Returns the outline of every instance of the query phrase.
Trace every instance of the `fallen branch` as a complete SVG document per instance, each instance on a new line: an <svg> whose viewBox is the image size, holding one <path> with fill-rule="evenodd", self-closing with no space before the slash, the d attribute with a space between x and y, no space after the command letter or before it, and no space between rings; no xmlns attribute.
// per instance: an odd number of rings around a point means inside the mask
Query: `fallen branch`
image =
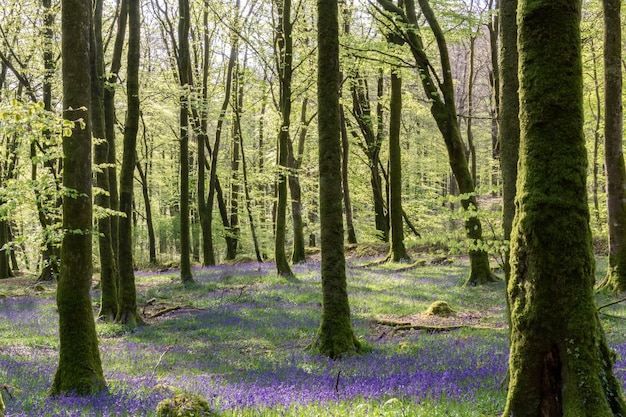
<svg viewBox="0 0 626 417"><path fill-rule="evenodd" d="M597 308L598 313L600 310L613 305L618 304L622 302L626 301L626 297L623 298L606 304L605 304Z"/></svg>
<svg viewBox="0 0 626 417"><path fill-rule="evenodd" d="M173 307L168 307L160 310L146 317L150 319L165 315L166 314L170 312L178 310L183 308L183 306L171 306Z"/></svg>

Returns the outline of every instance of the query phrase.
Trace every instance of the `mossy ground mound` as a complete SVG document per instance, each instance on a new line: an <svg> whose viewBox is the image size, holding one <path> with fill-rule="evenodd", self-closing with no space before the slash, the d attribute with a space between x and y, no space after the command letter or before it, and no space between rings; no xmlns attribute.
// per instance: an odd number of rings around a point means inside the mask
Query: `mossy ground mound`
<svg viewBox="0 0 626 417"><path fill-rule="evenodd" d="M424 313L424 315L429 316L440 316L447 317L455 315L456 311L450 307L448 303L444 301L434 301L428 308Z"/></svg>
<svg viewBox="0 0 626 417"><path fill-rule="evenodd" d="M159 403L156 408L157 416L160 417L208 417L219 416L211 410L207 401L203 398L197 395L189 394L180 394L171 398L167 398Z"/></svg>

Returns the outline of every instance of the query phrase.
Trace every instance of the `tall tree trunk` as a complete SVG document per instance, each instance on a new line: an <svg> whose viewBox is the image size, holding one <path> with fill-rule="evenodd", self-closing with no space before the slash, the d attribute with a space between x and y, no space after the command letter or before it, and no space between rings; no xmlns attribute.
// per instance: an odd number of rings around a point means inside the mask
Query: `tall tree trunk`
<svg viewBox="0 0 626 417"><path fill-rule="evenodd" d="M209 188L205 206L206 210L205 222L203 222L204 262L205 265L215 265L215 258L212 235L212 227L213 207L216 193L221 195L221 189L218 181L217 172L218 155L221 139L222 129L227 112L231 96L233 75L235 65L238 53L238 45L239 41L237 32L233 31L231 35L231 49L226 71L225 89L224 98L218 119L217 124L213 151L210 156ZM220 210L225 227L228 228L228 221L226 208L223 205L223 199L218 195L218 201L220 204ZM235 0L234 14L235 20L238 20L239 14L240 0ZM226 239L230 239L227 235Z"/></svg>
<svg viewBox="0 0 626 417"><path fill-rule="evenodd" d="M593 69L593 74L595 101L596 106L594 114L595 124L592 163L593 180L592 181L592 191L594 211L594 216L598 225L601 224L599 198L599 150L602 139L601 127L602 117L601 83L598 74L598 58L594 40L589 38L591 57Z"/></svg>
<svg viewBox="0 0 626 417"><path fill-rule="evenodd" d="M517 208L511 240L511 277L508 287L508 296L511 307L511 337L509 390L504 415L517 417L606 416L625 416L626 410L621 384L613 374L613 355L608 346L595 306L593 290L595 268L587 198L587 154L583 129L582 71L580 26L581 2L577 0L520 0L518 10L518 28L521 136Z"/></svg>
<svg viewBox="0 0 626 417"><path fill-rule="evenodd" d="M178 42L179 46L178 57L178 71L182 93L180 97L180 114L179 118L180 128L180 240L181 249L180 256L180 279L183 284L194 283L190 261L191 243L189 210L189 133L191 129L189 121L189 96L192 85L189 43L190 8L188 0L179 0Z"/></svg>
<svg viewBox="0 0 626 417"><path fill-rule="evenodd" d="M477 159L473 133L473 118L474 96L473 96L475 72L474 68L476 35L473 32L470 36L470 49L467 92L467 112L466 133L471 166L471 174L474 185L476 186L477 182Z"/></svg>
<svg viewBox="0 0 626 417"><path fill-rule="evenodd" d="M128 27L129 35L128 39L127 76L127 111L124 132L124 145L120 178L120 211L124 214L119 221L119 271L120 275L119 298L119 312L116 321L133 326L144 323L137 310L133 255L133 238L132 234L134 173L136 161L136 145L140 114L139 85L140 39L140 7L139 0L128 0Z"/></svg>
<svg viewBox="0 0 626 417"><path fill-rule="evenodd" d="M157 265L158 262L156 252L156 239L152 211L152 207L149 193L147 167L143 168L139 162L137 162L136 167L137 172L139 175L145 209L146 226L148 234L149 262L152 265Z"/></svg>
<svg viewBox="0 0 626 417"><path fill-rule="evenodd" d="M226 259L231 260L236 258L239 242L239 221L240 177L240 166L242 142L243 141L240 121L242 110L244 94L244 86L243 79L244 70L237 62L235 71L234 88L236 96L233 107L233 116L231 147L231 171L230 194L229 217L229 227L228 232L230 239L228 242Z"/></svg>
<svg viewBox="0 0 626 417"><path fill-rule="evenodd" d="M116 90L116 86L119 81L118 74L121 68L121 64L127 23L128 19L128 0L121 0L119 7L118 25L113 48L109 75L104 87L104 104L106 137L108 152L108 166L103 170L108 173L109 181L109 199L111 209L120 211L120 207L117 171L116 126L115 96ZM112 246L115 260L118 267L118 272L115 278L118 284L118 289L120 284L119 263L119 216L113 216L110 221Z"/></svg>
<svg viewBox="0 0 626 417"><path fill-rule="evenodd" d="M503 187L503 209L502 213L503 235L505 241L510 241L511 233L515 211L515 202L518 162L519 154L520 129L518 116L519 110L519 96L517 36L517 8L518 0L500 0L499 18L500 22L500 80L499 135L500 157ZM504 266L505 278L507 282L510 274L510 249L505 251L505 262Z"/></svg>
<svg viewBox="0 0 626 417"><path fill-rule="evenodd" d="M621 50L622 46L621 31L621 25L620 0L603 0L604 16L604 44L605 118L604 134L605 140L605 157L607 192L607 203L609 246L609 265L604 286L615 292L626 292L626 170L624 165L623 148L622 71Z"/></svg>
<svg viewBox="0 0 626 417"><path fill-rule="evenodd" d="M340 104L341 135L342 145L342 185L344 201L344 210L346 222L347 243L356 245L357 241L353 218L353 213L350 190L349 179L349 139L344 107Z"/></svg>
<svg viewBox="0 0 626 417"><path fill-rule="evenodd" d="M89 46L92 29L92 5L90 0L62 0L63 105L65 119L74 123L71 136L63 138L64 167L63 186L73 193L63 196L63 227L64 233L61 250L61 266L56 298L59 315L59 361L50 392L54 395L69 394L86 395L105 390L106 386L100 358L90 292L92 280L92 199L91 117L89 109L91 105L91 87Z"/></svg>
<svg viewBox="0 0 626 417"><path fill-rule="evenodd" d="M392 68L391 79L390 115L389 136L389 174L390 196L389 213L391 228L391 240L389 259L395 262L402 262L410 260L404 244L403 214L402 205L402 158L400 144L400 136L402 105L402 80L397 68Z"/></svg>
<svg viewBox="0 0 626 417"><path fill-rule="evenodd" d="M378 100L375 119L372 114L369 97L368 85L365 79L357 73L352 76L351 88L353 107L352 112L358 124L364 140L359 143L367 157L370 171L370 181L372 189L375 221L376 229L382 241L388 241L388 236L389 228L384 196L383 195L383 185L379 169L380 159L380 152L383 140L382 121L382 116L383 108L382 104L383 88L383 79L382 74L379 74L377 85ZM374 125L374 120L378 129L375 133Z"/></svg>
<svg viewBox="0 0 626 417"><path fill-rule="evenodd" d="M337 0L318 0L318 115L320 188L319 192L321 232L322 316L316 343L321 353L326 356L336 358L359 350L360 345L352 329L346 279L341 179L341 151L339 105L340 74L339 70L338 9Z"/></svg>
<svg viewBox="0 0 626 417"><path fill-rule="evenodd" d="M255 226L254 216L252 212L252 199L250 195L249 188L248 173L247 165L243 143L240 144L241 152L241 157L243 177L243 183L246 206L252 239L255 252L256 258L258 262L263 262L263 258L261 253L258 239ZM237 123L240 129L241 123L238 119Z"/></svg>
<svg viewBox="0 0 626 417"><path fill-rule="evenodd" d="M290 168L289 181L289 186L291 198L293 234L293 248L291 260L294 263L304 262L306 260L304 230L304 220L302 206L302 195L300 181L301 168L308 128L312 118L307 119L308 97L305 96L302 101L299 126L297 147L295 152L291 141L288 142L288 164Z"/></svg>
<svg viewBox="0 0 626 417"><path fill-rule="evenodd" d="M277 275L287 277L292 277L293 273L289 265L285 251L286 232L288 161L290 134L291 101L292 57L293 52L292 43L291 0L278 0L277 4L278 10L278 24L276 30L276 48L280 86L279 108L281 115L281 124L278 135L277 200L275 218L275 246L274 251Z"/></svg>
<svg viewBox="0 0 626 417"><path fill-rule="evenodd" d="M467 163L466 155L460 134L454 97L454 85L446 41L442 30L427 0L419 0L420 7L435 37L438 47L442 69L442 75L441 79L435 74L425 52L422 39L418 31L408 30L404 27L401 34L410 46L419 74L420 81L431 103L431 112L443 137L448 152L449 162L457 184L459 192L463 195L461 202L462 208L468 212L464 222L467 239L469 243L470 272L466 284L473 285L482 284L496 279L490 269L488 253L481 248L482 236L482 226L477 214L477 201L474 182ZM378 0L379 4L399 18L409 26L419 27L413 0L405 0L405 10L400 9L388 0Z"/></svg>
<svg viewBox="0 0 626 417"><path fill-rule="evenodd" d="M491 68L489 72L489 78L492 95L491 95L489 112L491 117L492 157L494 161L492 172L492 185L494 188L498 185L501 175L497 163L500 156L500 147L498 137L499 125L498 127L499 115L500 91L500 76L499 53L498 44L499 46L499 17L498 13L499 7L498 0L489 0L488 9L490 16L487 26L489 35ZM497 195L495 190L492 195Z"/></svg>
<svg viewBox="0 0 626 417"><path fill-rule="evenodd" d="M94 21L91 48L91 72L92 76L91 89L91 104L93 135L96 141L94 148L94 164L99 167L96 172L96 184L102 191L96 194L94 200L95 204L106 210L111 208L109 194L110 190L108 168L108 144L106 140L106 133L104 103L104 82L106 77L104 67L102 32L102 16L103 0L94 0ZM111 214L105 213L101 218L97 219L98 241L100 264L100 279L101 297L100 310L97 316L103 320L113 322L118 314L117 264L114 256L111 229Z"/></svg>
<svg viewBox="0 0 626 417"><path fill-rule="evenodd" d="M350 190L349 175L349 154L350 148L347 122L346 118L345 109L340 96L340 112L341 130L342 152L342 183L344 202L344 211L346 226L347 243L352 244L357 244L356 232L354 225L353 213ZM346 2L341 4L342 9L341 12L343 16L343 30L344 34L349 36L352 18L351 6ZM345 80L342 72L341 76L342 84Z"/></svg>
<svg viewBox="0 0 626 417"><path fill-rule="evenodd" d="M44 241L42 254L43 260L42 269L37 281L49 281L58 279L60 251L55 236L56 211L61 207L60 192L44 205L43 201L49 200L43 191L35 189L39 223L44 233ZM55 68L55 63L53 55L53 39L54 13L51 0L43 0L42 5L45 13L43 34L44 42L44 78L42 88L44 109L52 113L52 85ZM47 175L51 175L55 179L56 191L60 191L60 183L61 160L44 155L44 165ZM41 147L44 154L48 151L51 136L51 132L47 130L42 133L47 141ZM33 161L31 171L31 178L34 182L38 178L37 163ZM35 159L37 145L33 142L31 146L31 158Z"/></svg>

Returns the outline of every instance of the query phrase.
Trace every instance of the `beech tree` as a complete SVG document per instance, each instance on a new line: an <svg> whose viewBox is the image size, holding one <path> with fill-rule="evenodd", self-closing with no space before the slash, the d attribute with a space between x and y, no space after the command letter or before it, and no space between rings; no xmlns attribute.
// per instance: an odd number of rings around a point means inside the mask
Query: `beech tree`
<svg viewBox="0 0 626 417"><path fill-rule="evenodd" d="M498 138L500 159L502 174L502 192L503 206L502 219L504 240L509 241L515 212L515 201L518 157L519 151L519 122L518 115L519 111L518 78L517 27L517 6L518 0L500 0L499 4L500 54L500 62L499 121ZM510 266L509 261L510 253L508 249L505 254L504 272L507 279L510 273Z"/></svg>
<svg viewBox="0 0 626 417"><path fill-rule="evenodd" d="M626 169L624 164L623 147L622 71L621 15L620 10L621 4L620 0L603 0L604 18L604 41L605 121L604 126L605 158L609 245L609 265L606 278L601 285L606 287L615 292L626 292Z"/></svg>
<svg viewBox="0 0 626 417"><path fill-rule="evenodd" d="M495 280L490 268L488 254L482 247L482 225L477 213L477 203L475 183L470 172L463 143L461 139L454 96L454 84L446 39L432 8L427 0L417 0L437 43L441 67L441 76L436 73L425 50L416 13L414 0L405 0L404 10L389 0L377 0L388 14L389 19L388 26L390 30L403 38L410 47L422 86L430 102L430 109L445 142L448 154L449 162L462 198L461 203L464 210L468 211L464 226L469 244L470 270L467 283L472 285L481 284ZM398 20L402 24L397 24L394 19Z"/></svg>
<svg viewBox="0 0 626 417"><path fill-rule="evenodd" d="M516 202L517 207L511 241L511 275L507 290L511 313L511 345L509 363L510 381L505 416L526 417L547 416L624 416L626 409L621 384L613 374L613 355L609 348L595 307L593 290L595 265L589 219L586 182L587 172L587 154L583 129L581 34L580 30L581 2L577 0L520 0L518 10L518 29L520 100L520 156Z"/></svg>
<svg viewBox="0 0 626 417"><path fill-rule="evenodd" d="M318 123L319 145L319 173L320 177L319 192L321 232L321 266L323 299L321 324L317 336L316 344L322 354L334 358L356 351L360 348L360 344L353 333L347 289L345 264L343 216L341 178L341 153L339 95L340 80L339 63L339 41L338 4L337 0L318 0Z"/></svg>
<svg viewBox="0 0 626 417"><path fill-rule="evenodd" d="M72 134L63 138L64 170L63 185L67 191L63 198L63 236L61 250L61 265L57 288L57 304L59 315L59 335L60 339L59 360L51 390L53 396L65 393L88 394L107 389L101 364L90 292L92 280L92 200L91 117L89 109L91 105L90 38L92 27L92 5L90 0L62 0L63 103L65 119L73 123Z"/></svg>
<svg viewBox="0 0 626 417"><path fill-rule="evenodd" d="M136 146L139 123L139 75L140 53L140 7L139 0L128 0L128 48L127 99L128 105L124 129L124 146L122 163L120 175L120 210L123 214L119 223L119 270L120 276L119 299L119 308L117 321L131 325L141 324L143 321L137 310L137 306L133 256L132 209L134 190L134 173L136 161Z"/></svg>

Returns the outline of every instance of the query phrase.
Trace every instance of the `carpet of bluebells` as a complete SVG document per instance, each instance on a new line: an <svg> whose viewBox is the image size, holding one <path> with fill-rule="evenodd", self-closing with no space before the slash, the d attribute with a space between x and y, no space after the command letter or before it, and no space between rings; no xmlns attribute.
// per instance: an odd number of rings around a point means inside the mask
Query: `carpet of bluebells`
<svg viewBox="0 0 626 417"><path fill-rule="evenodd" d="M96 396L51 398L47 395L57 363L58 343L57 317L53 287L41 294L0 298L0 382L11 387L3 393L7 416L152 416L158 402L179 392L199 393L216 411L227 415L279 415L325 415L320 411L333 404L344 404L352 415L368 415L367 404L434 404L444 408L457 404L479 408L476 415L495 415L503 406L505 395L502 385L506 373L508 350L506 329L482 330L466 329L440 333L417 331L396 332L374 326L372 318L379 314L407 314L423 311L428 304L438 298L454 300L457 308L480 310L480 303L497 303L503 299L503 286L499 284L476 289L461 287L467 266L427 267L421 270L397 273L381 270L349 268L348 278L355 332L365 348L364 353L334 361L315 354L306 348L315 335L320 319L320 287L319 262L295 266L297 280L288 282L275 277L272 264L253 264L198 269L193 272L197 284L191 288L182 288L175 272L137 275L140 309L149 300L183 307L149 321L149 325L133 329L119 325L98 323L101 356L109 391ZM626 342L620 329L608 327L608 337L620 357L615 369L620 379L625 379ZM98 291L93 291L94 309L99 299ZM382 414L379 409L374 415L404 415L404 411L393 414ZM297 410L319 410L311 414Z"/></svg>

